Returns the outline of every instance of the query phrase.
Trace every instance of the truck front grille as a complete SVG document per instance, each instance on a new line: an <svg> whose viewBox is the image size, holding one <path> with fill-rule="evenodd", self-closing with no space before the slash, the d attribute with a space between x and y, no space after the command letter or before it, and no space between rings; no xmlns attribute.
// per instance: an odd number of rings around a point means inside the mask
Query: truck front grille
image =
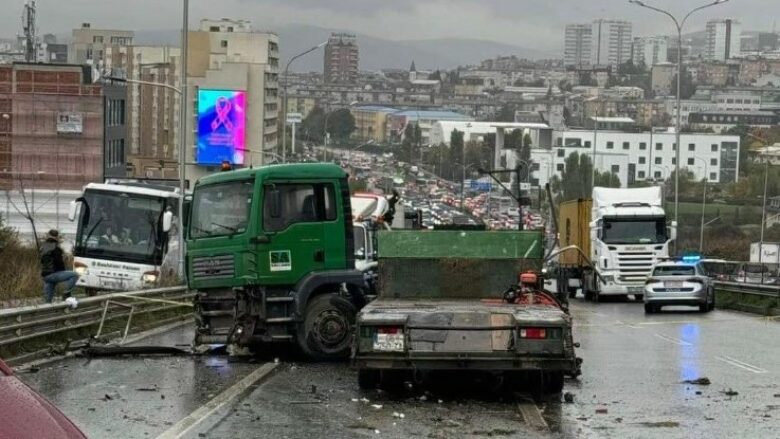
<svg viewBox="0 0 780 439"><path fill-rule="evenodd" d="M192 265L192 276L194 280L216 279L223 278L230 278L234 276L235 272L235 261L233 255L220 255L218 256L210 256L193 258Z"/></svg>
<svg viewBox="0 0 780 439"><path fill-rule="evenodd" d="M652 252L618 252L618 259L619 280L622 282L633 283L643 283L650 274L655 261L654 257Z"/></svg>

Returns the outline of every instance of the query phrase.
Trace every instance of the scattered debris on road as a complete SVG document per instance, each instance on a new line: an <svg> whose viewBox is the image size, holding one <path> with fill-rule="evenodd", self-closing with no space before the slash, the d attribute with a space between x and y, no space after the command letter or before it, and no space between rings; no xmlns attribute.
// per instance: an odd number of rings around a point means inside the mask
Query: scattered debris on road
<svg viewBox="0 0 780 439"><path fill-rule="evenodd" d="M707 377L701 377L695 379L682 381L682 383L686 384L699 385L709 385L711 384L711 380Z"/></svg>
<svg viewBox="0 0 780 439"><path fill-rule="evenodd" d="M597 408L596 407L595 413L598 414L607 414L608 412L608 408L605 406L601 406Z"/></svg>
<svg viewBox="0 0 780 439"><path fill-rule="evenodd" d="M377 404L372 404L371 407L377 410L379 410L383 408L383 405Z"/></svg>
<svg viewBox="0 0 780 439"><path fill-rule="evenodd" d="M739 395L739 393L730 388L727 390L722 390L721 393L727 396L735 396Z"/></svg>
<svg viewBox="0 0 780 439"><path fill-rule="evenodd" d="M659 422L640 422L636 424L646 427L653 428L672 428L679 427L681 423L674 421L663 421Z"/></svg>
<svg viewBox="0 0 780 439"><path fill-rule="evenodd" d="M574 401L574 394L573 394L569 392L565 392L564 395L564 402L567 403L573 403Z"/></svg>

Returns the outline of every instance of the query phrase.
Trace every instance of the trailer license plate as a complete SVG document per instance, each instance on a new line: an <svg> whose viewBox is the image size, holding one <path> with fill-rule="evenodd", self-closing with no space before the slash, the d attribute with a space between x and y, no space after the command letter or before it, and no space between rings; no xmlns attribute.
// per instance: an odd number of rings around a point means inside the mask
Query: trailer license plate
<svg viewBox="0 0 780 439"><path fill-rule="evenodd" d="M377 333L374 338L373 349L377 351L398 352L402 352L404 349L404 334L402 333L391 334Z"/></svg>
<svg viewBox="0 0 780 439"><path fill-rule="evenodd" d="M682 288L683 284L682 282L664 282L664 287L667 289L678 289Z"/></svg>
<svg viewBox="0 0 780 439"><path fill-rule="evenodd" d="M628 287L628 293L631 294L643 294L644 292L644 288L642 287Z"/></svg>

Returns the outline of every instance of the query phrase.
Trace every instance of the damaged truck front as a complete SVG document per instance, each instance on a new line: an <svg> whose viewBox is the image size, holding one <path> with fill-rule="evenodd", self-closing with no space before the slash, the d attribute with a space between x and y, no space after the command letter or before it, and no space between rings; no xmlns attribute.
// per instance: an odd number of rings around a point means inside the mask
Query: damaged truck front
<svg viewBox="0 0 780 439"><path fill-rule="evenodd" d="M533 286L517 285L521 273L538 270L543 262L542 234L538 232L492 231L396 231L379 234L379 297L359 312L353 350L353 364L358 370L360 388L389 387L411 374L412 379L436 370L476 370L502 376L501 383L517 383L541 393L558 393L562 389L565 375L579 374L579 364L574 352L571 318L551 295L539 289L540 282Z"/></svg>

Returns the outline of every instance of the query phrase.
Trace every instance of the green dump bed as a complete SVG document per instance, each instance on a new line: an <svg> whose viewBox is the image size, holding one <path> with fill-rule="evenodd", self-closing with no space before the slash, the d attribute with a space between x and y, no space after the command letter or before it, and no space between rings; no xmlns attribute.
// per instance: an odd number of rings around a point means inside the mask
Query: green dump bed
<svg viewBox="0 0 780 439"><path fill-rule="evenodd" d="M453 299L482 298L500 298L506 289L517 282L518 273L530 269L540 269L543 256L543 237L541 232L505 231L396 231L379 232L378 241L379 273L379 296L384 299L398 298Z"/></svg>

